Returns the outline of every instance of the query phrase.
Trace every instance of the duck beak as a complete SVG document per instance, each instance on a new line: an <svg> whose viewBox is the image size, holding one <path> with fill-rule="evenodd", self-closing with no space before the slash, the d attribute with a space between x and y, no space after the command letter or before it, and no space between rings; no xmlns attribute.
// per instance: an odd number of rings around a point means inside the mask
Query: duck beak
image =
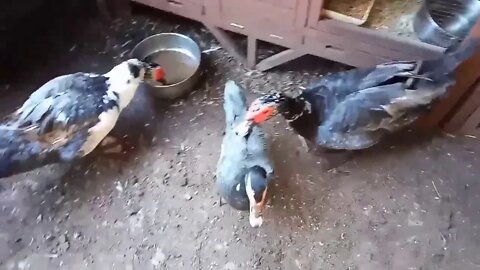
<svg viewBox="0 0 480 270"><path fill-rule="evenodd" d="M234 131L237 136L243 136L243 137L247 136L250 132L253 125L253 122L249 120L245 120L235 127Z"/></svg>
<svg viewBox="0 0 480 270"><path fill-rule="evenodd" d="M166 85L167 83L165 79L165 71L162 67L158 66L157 66L150 68L146 68L145 75L145 79L148 80L161 83L161 84Z"/></svg>
<svg viewBox="0 0 480 270"><path fill-rule="evenodd" d="M252 227L256 228L260 227L263 223L263 212L265 208L267 190L266 188L265 190L262 197L262 201L258 203L256 202L254 198L250 198L253 196L249 196L250 201L250 205L249 222Z"/></svg>

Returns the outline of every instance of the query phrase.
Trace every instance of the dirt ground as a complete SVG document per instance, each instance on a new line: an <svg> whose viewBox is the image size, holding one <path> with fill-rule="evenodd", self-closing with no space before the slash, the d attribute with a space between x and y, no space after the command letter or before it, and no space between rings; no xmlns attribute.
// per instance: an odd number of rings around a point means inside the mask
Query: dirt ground
<svg viewBox="0 0 480 270"><path fill-rule="evenodd" d="M226 269L356 269L360 270L411 269L480 269L480 218L479 145L477 139L442 135L433 137L406 132L364 153L333 171L322 172L318 159L304 152L300 142L280 117L267 125L277 173L264 224L260 229L249 228L247 213L235 211L227 205L220 205L213 174L219 153L224 123L221 94L226 79L234 79L249 90L249 101L259 93L275 90L295 90L321 75L345 68L337 64L309 56L263 74L244 69L222 49L205 54L205 77L194 92L184 99L169 103L155 100L142 88L124 114L113 134L121 139L126 134L131 146L125 160L112 160L96 154L76 164L55 165L0 181L0 269ZM141 39L153 33L175 31L187 34L199 42L203 49L216 48L217 42L200 25L160 13L137 10L132 20L116 21L106 27L96 20L85 20L60 41L58 36L41 37L46 43L51 37L58 44L47 57L33 61L40 64L22 66L26 71L15 76L2 78L0 110L9 112L33 90L54 76L77 71L106 72L115 63L127 58L129 50ZM261 56L269 54L272 47L262 47Z"/></svg>

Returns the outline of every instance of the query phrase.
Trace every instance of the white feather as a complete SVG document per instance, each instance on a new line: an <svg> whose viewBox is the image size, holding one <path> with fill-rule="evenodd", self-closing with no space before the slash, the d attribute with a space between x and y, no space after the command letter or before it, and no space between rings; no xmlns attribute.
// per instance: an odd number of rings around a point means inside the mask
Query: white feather
<svg viewBox="0 0 480 270"><path fill-rule="evenodd" d="M257 228L255 227L260 227L263 223L263 217L257 213L255 206L257 204L255 199L254 197L255 193L252 187L250 174L247 174L246 179L246 192L249 199L250 204L249 208L250 208L249 218L249 222L252 227Z"/></svg>
<svg viewBox="0 0 480 270"><path fill-rule="evenodd" d="M129 70L127 62L123 62L104 75L109 78L108 82L110 85L107 91L105 99L116 100L119 106L101 113L98 118L99 122L88 130L89 135L86 140L81 149L84 155L86 155L93 151L110 132L114 128L122 110L131 102L141 81L141 76L134 78ZM116 92L118 95L118 100L115 94ZM108 102L108 100L104 100L104 102Z"/></svg>
<svg viewBox="0 0 480 270"><path fill-rule="evenodd" d="M115 107L104 112L99 115L99 122L88 130L89 135L86 140L81 149L83 156L88 154L93 151L108 134L114 127L118 118L120 114L119 109Z"/></svg>
<svg viewBox="0 0 480 270"><path fill-rule="evenodd" d="M108 83L111 83L107 92L108 97L112 99L116 99L113 91L119 95L119 103L120 111L124 109L132 100L141 81L141 76L134 78L129 70L127 61L116 66L110 71L103 76L109 77Z"/></svg>

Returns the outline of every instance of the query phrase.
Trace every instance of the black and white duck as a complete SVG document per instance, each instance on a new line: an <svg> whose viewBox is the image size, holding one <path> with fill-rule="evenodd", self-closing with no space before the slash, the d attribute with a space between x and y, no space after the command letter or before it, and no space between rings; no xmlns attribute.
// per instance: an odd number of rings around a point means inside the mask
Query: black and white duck
<svg viewBox="0 0 480 270"><path fill-rule="evenodd" d="M222 144L220 157L217 164L216 177L216 183L222 197L230 205L234 208L240 210L250 210L249 220L251 227L258 227L262 225L263 221L262 213L264 209L267 198L267 190L274 173L268 151L264 133L259 126L251 128L245 136L237 135L235 131L236 126L243 121L247 110L247 106L245 94L243 89L233 81L230 80L226 83L224 91L224 108L226 120L226 124L225 133Z"/></svg>
<svg viewBox="0 0 480 270"><path fill-rule="evenodd" d="M19 109L7 117L4 123L0 124L0 178L32 170L46 165L55 163L68 162L85 156L94 150L114 127L121 112L131 101L140 83L144 81L154 80L160 82L164 82L164 70L157 64L143 62L136 59L130 59L119 64L103 75L90 73L77 73L60 76L49 81L33 93L29 97Z"/></svg>
<svg viewBox="0 0 480 270"><path fill-rule="evenodd" d="M309 86L299 95L294 98L279 92L262 96L256 99L250 106L244 123L237 128L238 134L243 134L247 131L249 126L261 124L279 113L288 121L290 126L304 139L309 150L325 152L365 149L377 144L384 136L407 126L416 120L421 115L429 111L431 104L446 95L448 87L455 83L455 76L454 72L457 66L472 56L480 43L478 39L472 39L457 47L448 49L442 56L437 59L421 61L400 61L383 64L369 68L359 68L324 76Z"/></svg>

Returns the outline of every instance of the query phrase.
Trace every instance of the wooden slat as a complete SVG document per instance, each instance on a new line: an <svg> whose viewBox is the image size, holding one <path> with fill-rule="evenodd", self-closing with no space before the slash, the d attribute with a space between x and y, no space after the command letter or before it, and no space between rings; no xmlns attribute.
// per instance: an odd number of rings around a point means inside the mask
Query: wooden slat
<svg viewBox="0 0 480 270"><path fill-rule="evenodd" d="M401 60L424 59L425 54L423 50L419 50L415 47L409 46L405 46L403 50L393 49L383 46L377 44L376 39L372 39L367 36L361 39L354 39L347 35L334 33L311 29L307 29L306 32L309 37L314 37L320 41L331 44L330 45L342 48L346 50L362 52L371 55L374 57L379 59L384 62L394 60ZM431 58L435 55L436 56L442 53L431 52L431 56L426 58ZM363 64L359 66L368 66L368 62Z"/></svg>
<svg viewBox="0 0 480 270"><path fill-rule="evenodd" d="M247 66L250 68L254 68L256 63L256 59L257 53L256 55L257 49L257 39L251 35L247 37Z"/></svg>
<svg viewBox="0 0 480 270"><path fill-rule="evenodd" d="M428 44L408 38L398 36L392 33L360 27L346 23L332 20L323 20L318 23L318 30L339 36L342 36L351 41L362 41L371 43L376 45L376 47L382 47L391 51L395 50L399 51L410 52L414 55L426 59L434 58L443 53L444 49L439 47ZM376 53L373 49L370 53Z"/></svg>
<svg viewBox="0 0 480 270"><path fill-rule="evenodd" d="M293 28L295 25L295 10L281 7L257 0L244 0L240 1L236 0L221 0L221 16L223 20L236 20L241 24L254 26L258 28L260 23L263 21L268 21L277 26L275 27L280 27Z"/></svg>
<svg viewBox="0 0 480 270"><path fill-rule="evenodd" d="M274 67L305 55L305 53L300 51L297 51L292 49L288 49L272 56L268 57L268 58L263 60L256 65L256 69L261 71L265 71Z"/></svg>
<svg viewBox="0 0 480 270"><path fill-rule="evenodd" d="M297 0L295 26L296 29L302 29L302 30L307 26L307 22L309 9L310 1L308 0Z"/></svg>
<svg viewBox="0 0 480 270"><path fill-rule="evenodd" d="M246 56L241 53L237 45L223 30L217 27L206 22L204 22L205 27L211 32L220 43L224 49L228 51L231 54L239 61L243 64L246 64L247 62Z"/></svg>

